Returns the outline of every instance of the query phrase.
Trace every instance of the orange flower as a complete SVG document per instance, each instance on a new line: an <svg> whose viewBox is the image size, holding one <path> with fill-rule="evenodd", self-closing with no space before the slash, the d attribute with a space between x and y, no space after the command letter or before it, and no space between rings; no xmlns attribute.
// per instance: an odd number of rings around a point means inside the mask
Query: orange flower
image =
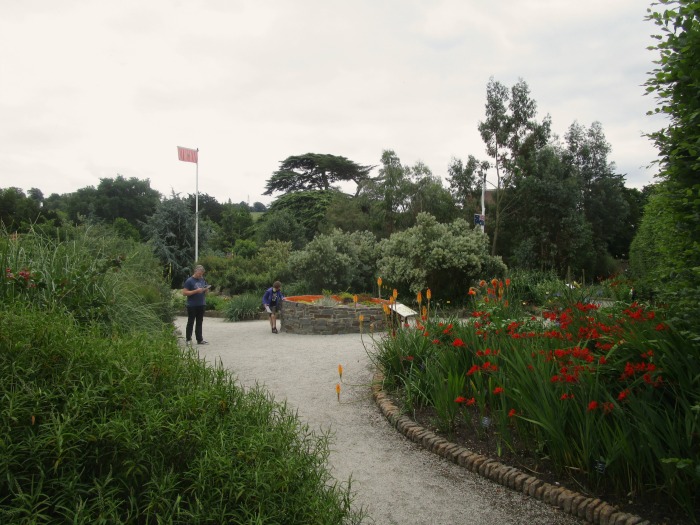
<svg viewBox="0 0 700 525"><path fill-rule="evenodd" d="M378 288L379 286L381 289L382 283L382 279L383 278L379 277L377 279Z"/></svg>
<svg viewBox="0 0 700 525"><path fill-rule="evenodd" d="M355 304L355 306L358 302L358 296L359 295L355 294L353 296L353 301Z"/></svg>
<svg viewBox="0 0 700 525"><path fill-rule="evenodd" d="M429 302L431 299L431 291L429 287L426 291L426 297Z"/></svg>
<svg viewBox="0 0 700 525"><path fill-rule="evenodd" d="M390 309L388 305L387 304L383 304L383 310L386 316L390 315Z"/></svg>
<svg viewBox="0 0 700 525"><path fill-rule="evenodd" d="M494 278L494 279L491 280L491 285L495 288L498 284L498 280Z"/></svg>
<svg viewBox="0 0 700 525"><path fill-rule="evenodd" d="M477 292L476 291L473 287L470 287L468 294L472 296L476 295Z"/></svg>
<svg viewBox="0 0 700 525"><path fill-rule="evenodd" d="M508 277L505 281L506 287L510 286L511 282L511 281Z"/></svg>
<svg viewBox="0 0 700 525"><path fill-rule="evenodd" d="M479 285L481 287L485 287L486 285L486 281L484 280L480 280Z"/></svg>
<svg viewBox="0 0 700 525"><path fill-rule="evenodd" d="M511 409L508 413L508 417L514 417L517 413L518 412L514 409Z"/></svg>
<svg viewBox="0 0 700 525"><path fill-rule="evenodd" d="M364 315L360 314L358 318L360 323L362 323L364 320Z"/></svg>
<svg viewBox="0 0 700 525"><path fill-rule="evenodd" d="M398 293L397 289L393 289L393 293L392 295L394 300L396 300L398 295Z"/></svg>
<svg viewBox="0 0 700 525"><path fill-rule="evenodd" d="M424 318L424 320L427 316L427 307L423 306L421 312L422 318Z"/></svg>
<svg viewBox="0 0 700 525"><path fill-rule="evenodd" d="M499 386L499 387L494 388L493 393L495 395L501 394L502 393L504 389L503 388Z"/></svg>
<svg viewBox="0 0 700 525"><path fill-rule="evenodd" d="M340 393L341 389L340 383L337 383L335 388L337 396L338 402L339 402Z"/></svg>
<svg viewBox="0 0 700 525"><path fill-rule="evenodd" d="M422 302L422 294L420 290L417 294L417 303L420 305Z"/></svg>
<svg viewBox="0 0 700 525"><path fill-rule="evenodd" d="M342 380L343 368L341 363L340 365L339 363L338 367L338 371L341 382Z"/></svg>

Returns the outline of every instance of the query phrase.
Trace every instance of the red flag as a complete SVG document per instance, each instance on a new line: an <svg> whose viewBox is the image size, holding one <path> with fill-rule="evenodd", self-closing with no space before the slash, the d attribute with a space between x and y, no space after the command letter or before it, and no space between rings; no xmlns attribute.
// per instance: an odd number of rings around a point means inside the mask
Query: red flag
<svg viewBox="0 0 700 525"><path fill-rule="evenodd" d="M194 149L186 148L178 146L178 160L188 162L198 163L198 150Z"/></svg>

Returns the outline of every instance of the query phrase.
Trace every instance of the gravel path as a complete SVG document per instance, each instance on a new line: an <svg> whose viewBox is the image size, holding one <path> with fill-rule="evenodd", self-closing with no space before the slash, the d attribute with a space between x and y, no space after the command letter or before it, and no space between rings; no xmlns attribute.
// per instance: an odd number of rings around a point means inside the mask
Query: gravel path
<svg viewBox="0 0 700 525"><path fill-rule="evenodd" d="M329 461L332 475L339 481L346 482L351 476L355 505L364 507L375 524L382 525L426 525L459 524L492 525L550 524L571 525L584 523L550 506L482 478L417 446L392 428L374 403L370 387L373 369L365 347L371 347L371 339L354 334L326 336L279 333L271 334L267 320L235 323L207 317L204 321L204 336L211 344L198 347L201 356L211 363L221 361L245 388L260 383L279 401L286 401L312 429L331 430L334 436ZM344 370L339 403L334 388L338 380L338 364L342 364ZM184 333L185 317L178 317L174 324Z"/></svg>

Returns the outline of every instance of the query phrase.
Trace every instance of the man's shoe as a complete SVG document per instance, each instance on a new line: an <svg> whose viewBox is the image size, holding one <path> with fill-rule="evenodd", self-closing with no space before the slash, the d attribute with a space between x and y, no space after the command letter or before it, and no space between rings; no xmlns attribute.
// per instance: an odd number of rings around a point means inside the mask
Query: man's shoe
<svg viewBox="0 0 700 525"><path fill-rule="evenodd" d="M272 331L272 333L277 334L278 332L277 328L273 328Z"/></svg>
<svg viewBox="0 0 700 525"><path fill-rule="evenodd" d="M202 345L208 345L209 343L205 340L201 340L200 342L199 340L197 344Z"/></svg>
<svg viewBox="0 0 700 525"><path fill-rule="evenodd" d="M192 344L192 343L191 339L187 339L185 342L186 345L191 346Z"/></svg>

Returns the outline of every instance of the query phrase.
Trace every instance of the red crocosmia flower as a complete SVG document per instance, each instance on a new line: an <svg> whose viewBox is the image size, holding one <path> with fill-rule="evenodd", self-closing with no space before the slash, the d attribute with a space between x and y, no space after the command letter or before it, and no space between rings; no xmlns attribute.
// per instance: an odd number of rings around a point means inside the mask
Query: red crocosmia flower
<svg viewBox="0 0 700 525"><path fill-rule="evenodd" d="M460 404L468 402L466 398L462 396L457 396L459 397L455 398L454 402Z"/></svg>
<svg viewBox="0 0 700 525"><path fill-rule="evenodd" d="M660 323L656 325L655 330L658 331L662 331L667 329L667 327L664 323Z"/></svg>
<svg viewBox="0 0 700 525"><path fill-rule="evenodd" d="M495 389L494 387L493 393L494 395L498 395L502 393L505 390L501 387L496 387Z"/></svg>
<svg viewBox="0 0 700 525"><path fill-rule="evenodd" d="M597 401L592 401L588 404L587 411L592 411L596 410L599 406L599 405Z"/></svg>
<svg viewBox="0 0 700 525"><path fill-rule="evenodd" d="M424 337L429 337L429 333L430 332L426 331L423 333Z"/></svg>
<svg viewBox="0 0 700 525"><path fill-rule="evenodd" d="M475 364L476 365L472 365L472 366L469 370L466 375L469 376L479 371L479 366Z"/></svg>
<svg viewBox="0 0 700 525"><path fill-rule="evenodd" d="M511 281L508 277L505 281L505 283L506 287L510 286L511 282Z"/></svg>
<svg viewBox="0 0 700 525"><path fill-rule="evenodd" d="M459 338L458 338L454 340L452 345L455 347L461 347L465 346L465 343Z"/></svg>
<svg viewBox="0 0 700 525"><path fill-rule="evenodd" d="M609 414L613 411L614 407L614 404L611 402L604 402L602 406L603 411L605 414Z"/></svg>
<svg viewBox="0 0 700 525"><path fill-rule="evenodd" d="M517 413L518 412L514 409L511 409L508 413L508 417L514 417Z"/></svg>
<svg viewBox="0 0 700 525"><path fill-rule="evenodd" d="M408 355L410 356L406 356L403 358L407 361L412 361L414 360L414 356L412 356Z"/></svg>
<svg viewBox="0 0 700 525"><path fill-rule="evenodd" d="M575 398L574 394L570 393L565 393L561 395L560 399L563 400L570 400Z"/></svg>
<svg viewBox="0 0 700 525"><path fill-rule="evenodd" d="M440 343L439 339L435 339L431 342L434 344L440 344Z"/></svg>
<svg viewBox="0 0 700 525"><path fill-rule="evenodd" d="M617 399L618 401L622 401L626 399L629 395L630 393L629 389L624 389L626 390L621 391L618 396Z"/></svg>
<svg viewBox="0 0 700 525"><path fill-rule="evenodd" d="M647 312L646 319L649 320L653 320L655 317L655 312L651 311L649 312Z"/></svg>
<svg viewBox="0 0 700 525"><path fill-rule="evenodd" d="M486 281L484 280L480 280L479 285L481 287L487 286L486 285Z"/></svg>
<svg viewBox="0 0 700 525"><path fill-rule="evenodd" d="M475 404L476 402L475 398L473 397L466 401L466 406L470 406Z"/></svg>
<svg viewBox="0 0 700 525"><path fill-rule="evenodd" d="M498 280L494 278L494 279L491 280L491 285L495 288L498 284Z"/></svg>

